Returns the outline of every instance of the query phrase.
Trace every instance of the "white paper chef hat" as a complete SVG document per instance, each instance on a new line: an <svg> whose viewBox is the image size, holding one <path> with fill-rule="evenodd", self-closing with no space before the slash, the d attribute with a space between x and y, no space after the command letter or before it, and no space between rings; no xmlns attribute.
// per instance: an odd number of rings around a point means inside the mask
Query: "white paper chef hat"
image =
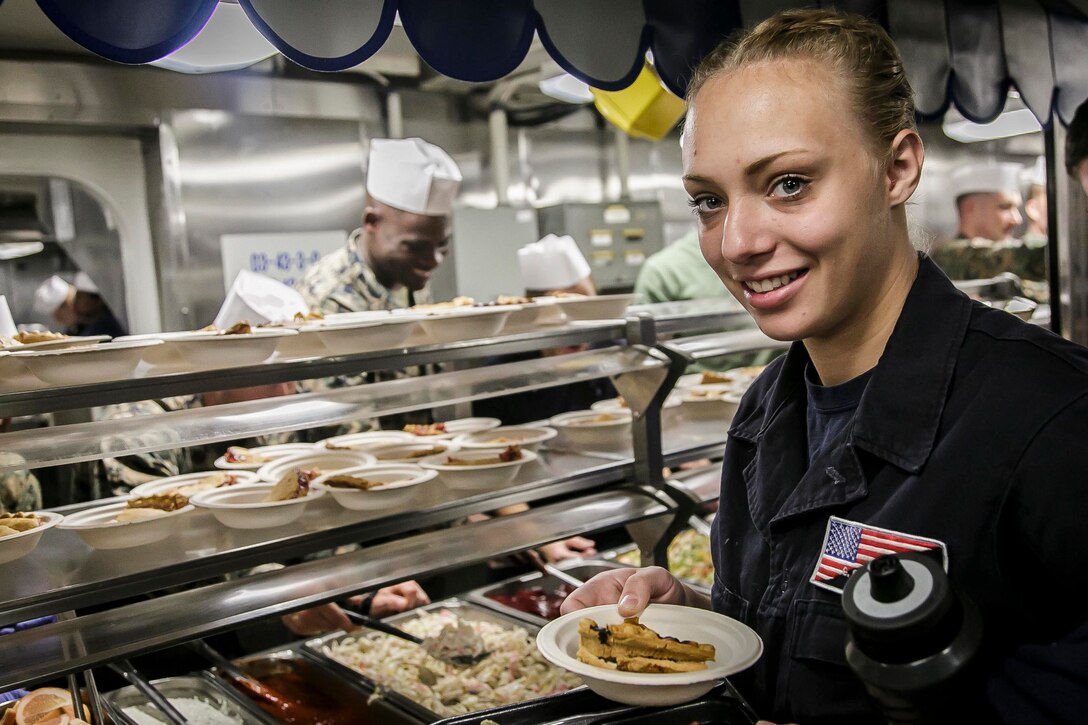
<svg viewBox="0 0 1088 725"><path fill-rule="evenodd" d="M518 261L525 289L530 290L550 290L567 288L590 276L591 269L572 237L568 235L560 236L548 234L537 242L533 242L518 250Z"/></svg>
<svg viewBox="0 0 1088 725"><path fill-rule="evenodd" d="M304 314L309 310L301 294L290 287L269 277L245 270L240 269L214 321L216 328L225 329L238 322L245 321L255 325L268 322L292 320L297 313Z"/></svg>
<svg viewBox="0 0 1088 725"><path fill-rule="evenodd" d="M58 275L53 275L42 283L37 289L34 296L33 312L39 317L50 317L67 299L72 290L71 285Z"/></svg>
<svg viewBox="0 0 1088 725"><path fill-rule="evenodd" d="M462 175L456 163L444 150L419 138L403 139L371 139L366 186L368 196L375 200L401 210L422 215L441 216L449 214L459 189Z"/></svg>
<svg viewBox="0 0 1088 725"><path fill-rule="evenodd" d="M1004 192L1015 194L1020 194L1020 175L1024 167L1020 164L1009 162L987 162L984 163L964 165L953 170L949 178L953 198L958 198L964 195L973 193Z"/></svg>
<svg viewBox="0 0 1088 725"><path fill-rule="evenodd" d="M95 294L99 294L99 290L91 278L84 272L81 271L76 274L73 285L77 291Z"/></svg>
<svg viewBox="0 0 1088 725"><path fill-rule="evenodd" d="M18 330L15 324L8 305L5 295L0 295L0 337L11 337L17 334Z"/></svg>

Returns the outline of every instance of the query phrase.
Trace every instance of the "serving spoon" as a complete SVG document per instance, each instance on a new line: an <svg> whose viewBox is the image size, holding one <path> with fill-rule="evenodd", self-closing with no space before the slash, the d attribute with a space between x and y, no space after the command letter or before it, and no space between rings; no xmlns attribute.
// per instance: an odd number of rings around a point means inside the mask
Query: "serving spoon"
<svg viewBox="0 0 1088 725"><path fill-rule="evenodd" d="M491 654L486 648L481 637L473 629L467 640L471 645L471 653L452 653L442 643L440 637L420 638L390 624L349 609L344 609L345 613L353 623L400 638L421 646L428 654L437 659L458 666L467 666L475 664Z"/></svg>

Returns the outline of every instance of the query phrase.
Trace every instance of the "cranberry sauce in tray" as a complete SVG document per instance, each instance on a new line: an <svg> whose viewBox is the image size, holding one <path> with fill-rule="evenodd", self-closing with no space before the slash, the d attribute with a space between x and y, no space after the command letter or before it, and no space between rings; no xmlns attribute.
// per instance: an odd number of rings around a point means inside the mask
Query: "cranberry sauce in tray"
<svg viewBox="0 0 1088 725"><path fill-rule="evenodd" d="M571 586L553 577L535 572L474 590L467 595L468 600L540 626L558 617L562 601L574 590ZM622 566L614 562L594 559L585 561L573 566L563 566L564 570L584 581L598 573Z"/></svg>

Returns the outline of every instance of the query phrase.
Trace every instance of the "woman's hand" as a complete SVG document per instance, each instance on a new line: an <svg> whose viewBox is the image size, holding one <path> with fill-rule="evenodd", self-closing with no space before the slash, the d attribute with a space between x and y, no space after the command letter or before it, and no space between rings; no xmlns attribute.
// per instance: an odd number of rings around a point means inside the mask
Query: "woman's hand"
<svg viewBox="0 0 1088 725"><path fill-rule="evenodd" d="M707 602L687 588L664 568L654 567L618 569L604 572L593 577L569 596L561 606L561 613L566 614L583 608L605 604L618 603L620 616L629 617L638 615L651 603L660 603L693 606L706 606Z"/></svg>
<svg viewBox="0 0 1088 725"><path fill-rule="evenodd" d="M583 536L576 536L565 540L554 542L540 547L539 550L547 562L554 563L569 559L591 556L597 553L594 541Z"/></svg>
<svg viewBox="0 0 1088 725"><path fill-rule="evenodd" d="M378 618L402 612L431 602L430 598L417 582L410 580L377 591L372 599L369 612L370 616Z"/></svg>
<svg viewBox="0 0 1088 725"><path fill-rule="evenodd" d="M283 616L281 620L285 627L298 636L313 636L332 631L342 630L349 631L354 628L354 624L336 603L327 603L322 605ZM369 612L370 616L378 618L401 612L430 603L430 598L417 582L411 580L377 590L371 600ZM362 595L348 599L354 607L359 607L366 596Z"/></svg>

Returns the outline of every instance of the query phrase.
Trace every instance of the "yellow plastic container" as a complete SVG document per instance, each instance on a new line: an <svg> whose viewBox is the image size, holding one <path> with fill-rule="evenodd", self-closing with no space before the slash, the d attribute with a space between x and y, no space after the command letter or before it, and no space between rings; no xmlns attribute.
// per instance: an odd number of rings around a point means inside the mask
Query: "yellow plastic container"
<svg viewBox="0 0 1088 725"><path fill-rule="evenodd" d="M619 91L607 91L591 88L596 107L607 120L631 136L659 141L672 130L687 111L685 102L674 95L662 85L656 73L650 65L646 64L634 82L626 88Z"/></svg>

